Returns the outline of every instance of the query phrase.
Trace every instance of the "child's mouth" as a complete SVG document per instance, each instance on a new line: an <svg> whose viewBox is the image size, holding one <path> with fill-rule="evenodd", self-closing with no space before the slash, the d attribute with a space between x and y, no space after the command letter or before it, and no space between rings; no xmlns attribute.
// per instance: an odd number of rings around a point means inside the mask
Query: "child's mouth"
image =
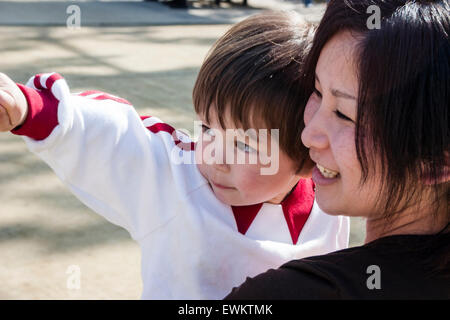
<svg viewBox="0 0 450 320"><path fill-rule="evenodd" d="M229 189L235 189L232 187L230 187L215 183L216 182L211 181L211 184L220 189L226 189L224 190Z"/></svg>

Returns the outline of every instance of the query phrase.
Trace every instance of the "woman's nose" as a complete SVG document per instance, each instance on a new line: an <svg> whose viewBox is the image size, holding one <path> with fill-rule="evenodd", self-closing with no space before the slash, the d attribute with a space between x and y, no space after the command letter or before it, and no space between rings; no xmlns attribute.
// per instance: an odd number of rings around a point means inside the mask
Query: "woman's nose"
<svg viewBox="0 0 450 320"><path fill-rule="evenodd" d="M320 106L321 101L317 99L310 98L305 109L304 118L305 123L305 127L302 133L301 138L304 145L309 148L324 149L328 147L328 138L326 134L327 122L322 113Z"/></svg>

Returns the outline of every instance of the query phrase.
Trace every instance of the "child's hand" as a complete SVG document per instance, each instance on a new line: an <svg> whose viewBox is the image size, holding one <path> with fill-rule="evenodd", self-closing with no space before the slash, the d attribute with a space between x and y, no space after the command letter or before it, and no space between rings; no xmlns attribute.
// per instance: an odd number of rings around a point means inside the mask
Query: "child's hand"
<svg viewBox="0 0 450 320"><path fill-rule="evenodd" d="M25 121L28 111L28 106L27 101L24 95L20 89L7 75L0 73L0 132L5 131L9 131L20 125Z"/></svg>

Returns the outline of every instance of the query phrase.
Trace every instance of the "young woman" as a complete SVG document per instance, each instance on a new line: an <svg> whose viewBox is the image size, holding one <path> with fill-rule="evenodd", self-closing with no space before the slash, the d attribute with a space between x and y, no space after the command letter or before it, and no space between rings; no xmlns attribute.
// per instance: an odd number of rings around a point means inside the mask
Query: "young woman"
<svg viewBox="0 0 450 320"><path fill-rule="evenodd" d="M316 185L316 200L324 212L367 217L366 244L325 255L292 261L275 270L271 270L247 281L228 295L227 299L377 299L415 299L450 298L450 251L449 214L450 147L449 112L450 90L450 10L448 0L430 1L337 0L331 1L317 31L306 72L311 84L316 84L304 113L305 127L301 139L310 150L310 157L317 163L312 177ZM371 5L376 5L380 14L380 29L369 29L367 25Z"/></svg>

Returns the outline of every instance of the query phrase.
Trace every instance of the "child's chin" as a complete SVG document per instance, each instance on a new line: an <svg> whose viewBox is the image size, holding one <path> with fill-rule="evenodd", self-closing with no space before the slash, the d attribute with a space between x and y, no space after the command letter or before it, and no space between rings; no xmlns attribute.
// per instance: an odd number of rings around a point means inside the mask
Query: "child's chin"
<svg viewBox="0 0 450 320"><path fill-rule="evenodd" d="M239 199L234 199L226 198L216 193L215 194L216 198L221 202L226 205L233 206L244 206L253 205L259 203L261 202L259 202L254 203L247 201L246 201Z"/></svg>
<svg viewBox="0 0 450 320"><path fill-rule="evenodd" d="M217 193L214 193L217 199L221 202L226 205L232 206L236 206L238 202L237 201L233 201L233 199L229 199L224 197Z"/></svg>

